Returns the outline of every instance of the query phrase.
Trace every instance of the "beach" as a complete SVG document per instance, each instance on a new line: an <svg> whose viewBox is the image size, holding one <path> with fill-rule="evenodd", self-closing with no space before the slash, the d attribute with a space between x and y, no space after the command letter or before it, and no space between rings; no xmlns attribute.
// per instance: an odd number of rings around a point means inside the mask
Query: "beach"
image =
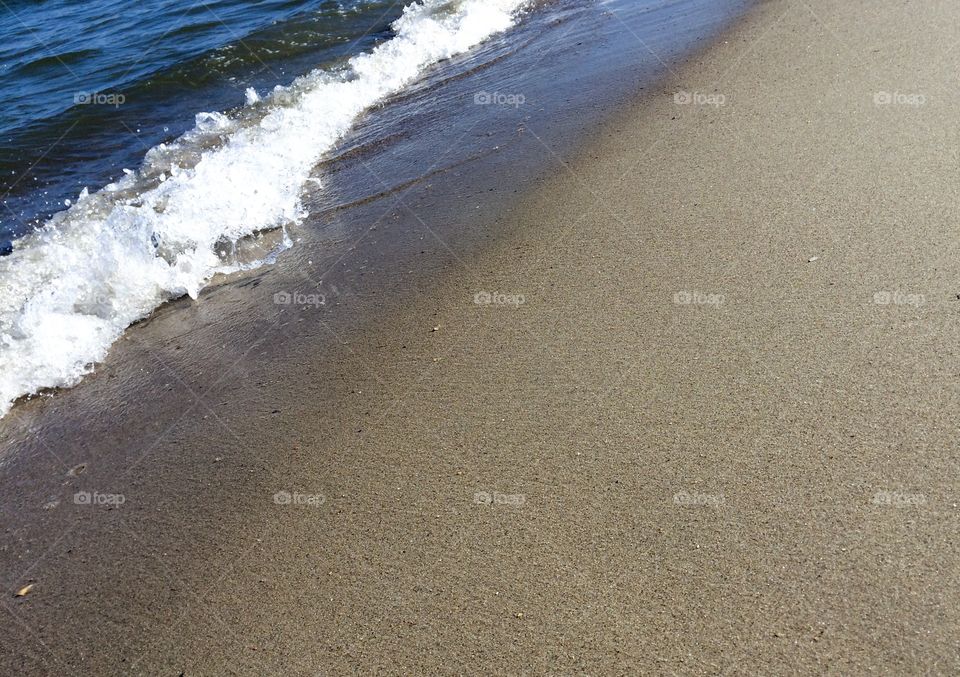
<svg viewBox="0 0 960 677"><path fill-rule="evenodd" d="M497 137L473 136L464 161L404 182L379 167L410 166L403 152L324 167L328 187L362 174L381 191L337 209L316 198L319 224L276 263L167 305L127 332L96 371L76 388L18 404L0 424L0 505L6 624L0 634L0 672L7 674L810 674L952 674L960 667L956 381L960 340L956 125L959 10L949 3L766 0L733 17L702 19L700 37L662 58L654 35L633 35L654 64L618 88L586 68L556 85L572 92L566 114L505 108ZM483 90L538 100L515 81ZM622 85L630 62L610 66Z"/></svg>

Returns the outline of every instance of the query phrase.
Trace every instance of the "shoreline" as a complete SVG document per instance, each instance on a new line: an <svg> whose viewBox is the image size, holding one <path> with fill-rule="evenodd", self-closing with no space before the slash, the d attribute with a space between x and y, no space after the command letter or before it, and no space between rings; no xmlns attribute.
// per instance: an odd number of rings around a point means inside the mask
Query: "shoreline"
<svg viewBox="0 0 960 677"><path fill-rule="evenodd" d="M0 459L6 542L0 551L11 590L36 582L28 596L4 602L16 622L1 643L0 666L28 673L83 668L133 673L320 672L670 673L955 671L959 548L949 540L957 517L953 386L957 355L955 179L960 158L937 151L951 134L956 94L944 90L949 65L932 59L937 47L959 37L952 9L882 1L863 8L819 0L809 8L767 0L641 98L617 110L579 147L555 151L544 127L531 124L511 153L489 154L487 170L457 165L403 195L364 241L337 221L293 251L285 267L343 265L319 287L306 272L299 291L336 286L324 309L273 306L278 274L269 271L212 290L197 304L173 303L137 329L92 381L49 402L27 404L3 427L11 453ZM516 149L538 148L554 170L530 170L518 196L486 202L476 196L509 192ZM923 108L876 104L876 91L915 91L927 96ZM183 336L194 342L230 337L217 355L185 356ZM68 505L75 492L125 496L124 504ZM724 95L719 107L676 101L681 92ZM372 201L343 217L372 223L384 206ZM155 368L129 374L132 358ZM478 296L516 301L477 305ZM130 442L160 437L150 449Z"/></svg>
<svg viewBox="0 0 960 677"><path fill-rule="evenodd" d="M55 246L47 235L38 235L5 260L8 300L5 316L9 334L0 397L5 413L12 398L20 402L83 382L83 376L134 322L150 316L169 294L196 293L208 285L207 275L219 267L230 268L278 256L282 267L287 233L310 240L341 223L340 215L327 212L384 198L399 199L418 183L429 181L436 175L505 149L490 142L498 138L510 143L511 125L521 133L526 120L544 118L545 107L562 119L558 95L527 77L545 56L565 62L550 70L550 80L571 95L576 109L587 112L587 123L598 116L583 99L589 95L608 105L628 86L607 73L592 82L590 92L569 91L569 83L598 71L597 53L630 60L635 49L586 47L575 49L563 42L577 35L601 40L625 31L602 18L602 11L581 0L560 0L522 14L524 19L505 34L495 33L466 54L457 53L425 69L419 78L368 108L359 118L339 119L336 127L350 130L314 164L295 152L287 164L303 174L301 190L279 190L291 215L296 201L309 206L309 218L281 229L266 215L280 206L279 197L259 209L243 206L259 192L273 193L274 172L267 175L262 186L252 184L219 208L234 225L217 218L198 218L213 224L188 236L177 232L177 218L161 216L176 209L135 211L128 217L155 231L155 239L172 242L166 246L169 268L154 263L153 245L142 239L123 240L124 250L100 261L97 256L98 236L109 250L112 236L66 211L58 228L69 251L86 252L90 267L59 271ZM664 11L661 0L643 0L633 8L620 1L617 15L624 27L632 14L643 13L652 26L639 29L665 56L690 48L699 36L671 35L672 30L710 32L712 24L721 23L746 0L725 0L713 9L700 0L679 0ZM142 193L141 201L165 200L191 189L209 163L225 164L224 172L261 161L268 166L271 135L233 151L231 143L205 154L196 174L159 171L167 165L148 162L130 181L147 187L152 173L161 183ZM102 189L70 208L81 214L110 207L112 191ZM467 91L465 87L519 85L531 93L502 95L511 105L501 105L497 92ZM508 168L520 182L543 165L539 158L528 168L515 160ZM219 228L248 234L232 245L212 242ZM94 289L85 291L57 286L53 281L73 275ZM620 65L613 69L628 82L651 76L650 63L639 74ZM39 328L50 314L65 324L59 346L55 330ZM262 124L276 130L287 109L273 109ZM553 135L552 143L577 136L568 120ZM28 282L47 275L54 293L36 291ZM337 134L324 130L312 157ZM202 252L214 247L223 257L214 265ZM402 32L395 39L406 45L426 46ZM128 269L145 277L142 285L130 284ZM247 211L259 212L262 223L245 221ZM349 217L346 225L362 232L366 226ZM592 65L573 61L571 52L581 56ZM198 254L189 245L195 235ZM313 93L317 97L325 90L319 85ZM308 271L315 278L327 271ZM651 31L657 25L666 37ZM70 351L65 345L85 346ZM226 282L239 276L227 273Z"/></svg>

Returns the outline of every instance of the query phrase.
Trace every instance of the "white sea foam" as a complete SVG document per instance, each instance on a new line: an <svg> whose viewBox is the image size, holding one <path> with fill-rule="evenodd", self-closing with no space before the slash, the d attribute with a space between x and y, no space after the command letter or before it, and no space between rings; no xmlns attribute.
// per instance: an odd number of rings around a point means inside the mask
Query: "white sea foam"
<svg viewBox="0 0 960 677"><path fill-rule="evenodd" d="M216 273L234 271L241 264L217 254L224 246L263 231L284 227L304 217L299 196L313 166L348 130L358 116L375 102L411 83L428 65L465 51L491 35L509 28L526 0L423 0L407 7L394 25L395 36L368 53L353 57L346 68L335 73L318 70L264 96L247 91L247 109L231 116L215 113L199 113L194 129L176 142L149 150L141 168L95 193L84 192L68 209L54 216L44 228L16 242L13 254L0 258L0 416L6 413L15 399L44 388L71 386L105 357L111 344L133 323L167 300L187 294L194 298Z"/></svg>

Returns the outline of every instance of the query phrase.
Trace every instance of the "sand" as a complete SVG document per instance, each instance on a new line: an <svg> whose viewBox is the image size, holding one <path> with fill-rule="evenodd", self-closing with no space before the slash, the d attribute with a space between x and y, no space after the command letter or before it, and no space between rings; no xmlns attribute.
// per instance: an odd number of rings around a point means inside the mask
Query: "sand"
<svg viewBox="0 0 960 677"><path fill-rule="evenodd" d="M959 9L946 2L767 1L657 89L617 113L576 152L555 155L555 171L504 210L496 238L456 247L421 232L425 272L413 288L400 273L367 307L383 304L377 321L350 326L350 310L284 343L245 341L257 361L234 372L240 354L166 379L191 414L114 422L114 437L162 433L162 452L129 449L122 474L82 487L119 488L127 504L100 512L92 542L89 511L62 518L74 530L47 550L3 548L11 592L36 579L29 595L3 603L10 615L0 665L32 673L229 674L771 674L954 673L960 668L957 419L960 272L956 130ZM29 543L30 534L7 529L8 543ZM151 322L130 343L150 347ZM367 259L343 262L357 271Z"/></svg>

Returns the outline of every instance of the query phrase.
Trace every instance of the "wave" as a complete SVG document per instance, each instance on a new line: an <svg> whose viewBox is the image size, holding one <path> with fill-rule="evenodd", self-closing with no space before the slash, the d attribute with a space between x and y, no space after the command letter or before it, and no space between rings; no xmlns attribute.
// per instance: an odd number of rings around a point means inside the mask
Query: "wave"
<svg viewBox="0 0 960 677"><path fill-rule="evenodd" d="M72 386L102 360L125 329L166 301L185 295L195 298L213 276L263 264L291 244L285 229L306 216L299 195L317 161L341 139L364 110L415 80L427 67L457 54L512 26L527 0L424 0L407 6L392 26L395 36L368 52L353 57L338 69L314 71L261 97L249 90L248 105L232 114L200 113L193 129L175 141L150 149L138 171L124 170L124 178L93 193L84 190L74 204L51 218L43 228L14 242L14 252L0 259L0 415L7 413L15 400L47 388ZM240 242L263 233L280 230L277 247L257 261L245 262L233 253Z"/></svg>

